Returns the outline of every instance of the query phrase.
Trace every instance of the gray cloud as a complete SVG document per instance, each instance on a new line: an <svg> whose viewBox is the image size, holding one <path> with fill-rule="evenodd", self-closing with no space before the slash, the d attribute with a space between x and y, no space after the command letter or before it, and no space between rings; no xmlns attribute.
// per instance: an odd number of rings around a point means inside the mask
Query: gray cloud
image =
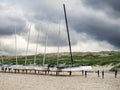
<svg viewBox="0 0 120 90"><path fill-rule="evenodd" d="M58 46L59 43L59 46L64 46L68 45L67 38L67 34L66 30L62 30L61 28L60 33L59 35L58 31L59 32L58 28L59 30L59 25L55 23L53 24L54 23L49 23L49 25L47 24L43 24L43 26L40 22L39 24L37 23L35 27L36 29L39 34L39 41L38 42L42 45L44 46L45 45L46 37L46 31L47 33L48 40L47 41L47 46ZM34 35L30 37L31 39L31 43L36 43L37 42L36 38L37 40L37 33L34 37ZM35 38L32 38L33 37Z"/></svg>
<svg viewBox="0 0 120 90"><path fill-rule="evenodd" d="M23 1L18 4L21 5L25 12L29 12L30 13L25 13L25 18L36 25L35 26L36 31L41 31L39 32L43 34L42 36L40 35L39 43L43 45L44 45L46 34L47 31L48 33L48 46L58 46L58 40L60 45L60 46L64 46L64 45L66 46L67 45L65 36L61 35L59 39L58 36L58 26L55 26L49 29L46 27L48 27L48 23L51 24L58 25L59 23L59 18L62 16L62 19L64 19L63 17L65 17L61 14L63 14L63 10L61 13L61 9L63 8L59 7L60 5L59 1L57 0L53 0L52 2L48 0L41 0L43 1L35 0L36 1L23 0ZM36 43L36 36L35 38L33 34L33 38L32 35L30 41L32 43ZM29 8L26 8L26 4L27 6ZM49 26L51 27L50 24ZM28 3L29 1L29 5ZM27 38L26 39L27 41Z"/></svg>
<svg viewBox="0 0 120 90"><path fill-rule="evenodd" d="M19 34L27 31L25 30L26 22L25 21L18 18L8 17L2 17L1 15L0 20L0 35L13 35L15 33L14 30L16 26L16 30L17 34Z"/></svg>
<svg viewBox="0 0 120 90"><path fill-rule="evenodd" d="M82 34L80 33L85 33L91 37L87 39L95 39L98 41L105 41L119 48L120 48L120 41L119 43L120 37L120 26L116 23L119 23L120 15L119 10L120 12L120 5L119 7L120 1L118 0L80 0L82 1L75 0L71 0L66 2L74 2L72 3L67 3L66 7L70 31L72 45L75 45L80 42L81 39L80 38L78 35ZM64 23L64 16L62 4L62 0L61 2L57 0L49 1L51 0L20 0L22 1L16 0L16 2L8 2L20 6L23 12L24 12L24 16L20 17L16 17L12 16L13 17L5 16L0 16L1 21L0 22L0 35L9 35L14 34L14 25L16 25L17 31L19 33L27 33L28 30L25 28L26 22L25 20L34 24L35 28L35 31L40 31L40 35L39 42L40 44L44 45L46 32L47 30L48 34L48 46L58 46L58 41L60 46L64 46L68 45L66 33L66 29L64 29L64 32L60 35L62 36L58 37L58 31L59 17ZM83 7L86 8L86 12L88 12L90 13L84 13L80 10L78 10L82 8L78 5L82 2ZM35 35L31 35L30 42L32 43L36 43L36 39ZM98 13L99 11L107 17L105 17L97 17L100 13ZM46 28L48 27L48 22L50 25L50 29ZM65 24L66 23L62 24L65 28ZM93 12L97 15L95 16L93 13L92 13ZM25 38L27 42L27 40L26 36ZM89 11L91 9L92 11ZM106 18L107 18L107 22L106 19ZM51 26L52 25L53 23L53 26ZM0 8L1 10L1 6ZM9 28L9 32L8 30Z"/></svg>
<svg viewBox="0 0 120 90"><path fill-rule="evenodd" d="M86 6L87 7L92 7L94 9L99 10L106 11L106 12L108 15L111 14L109 15L115 18L119 18L120 16L120 0L82 0L82 1Z"/></svg>
<svg viewBox="0 0 120 90"><path fill-rule="evenodd" d="M8 35L13 35L15 33L14 30L16 26L16 30L17 34L19 34L27 31L25 29L26 23L26 22L24 18L25 17L20 16L17 12L16 10L16 13L12 7L12 5L15 9L16 7L11 4L1 3L0 4L0 13L1 11L0 18L0 34L1 36ZM8 8L9 7L11 8Z"/></svg>
<svg viewBox="0 0 120 90"><path fill-rule="evenodd" d="M60 9L61 11L60 6L60 4L58 0L53 0L52 2L48 0L40 0L42 1L37 0L33 1L34 0L28 1L30 0L23 0L23 1L19 3L26 12L28 12L30 12L28 14L26 13L26 16L29 20L34 21L35 20L46 21L44 20L49 21L54 23L58 23L58 19L61 14ZM30 7L28 8L26 8L26 7L27 4L27 7ZM29 1L29 5L28 3ZM31 18L32 16L32 20Z"/></svg>
<svg viewBox="0 0 120 90"><path fill-rule="evenodd" d="M89 0L91 1L87 0L83 0L81 1L88 5L92 7L98 8L102 8L106 6L106 5L111 7L115 10L116 10L120 11L120 4L119 6L120 1L118 0Z"/></svg>
<svg viewBox="0 0 120 90"><path fill-rule="evenodd" d="M120 47L120 40L119 42L120 38L120 26L116 25L113 25L108 22L108 23L105 22L96 18L92 17L87 17L87 19L84 18L76 21L76 19L72 19L74 20L71 22L71 27L73 28L79 33L83 32L88 34L92 36L94 38L98 40L106 41L113 45L118 46L116 47ZM72 23L74 23L75 21L75 24Z"/></svg>

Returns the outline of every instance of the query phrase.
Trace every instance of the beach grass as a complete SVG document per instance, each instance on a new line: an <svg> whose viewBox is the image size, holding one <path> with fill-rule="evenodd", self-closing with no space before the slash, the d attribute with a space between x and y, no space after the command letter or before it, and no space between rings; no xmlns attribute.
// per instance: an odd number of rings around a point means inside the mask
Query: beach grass
<svg viewBox="0 0 120 90"><path fill-rule="evenodd" d="M120 52L83 52L85 53L79 52L74 52L73 55L74 65L89 65L93 66L100 65L100 66L105 65L111 65L114 67L110 70L113 71L120 68ZM61 64L70 65L71 63L70 54L68 53L60 53L59 60L59 64ZM46 54L45 64L55 64L56 66L57 58L57 54L53 53L51 54ZM15 56L7 57L9 56L4 56L4 62L2 63L7 64L9 64L14 65L16 62ZM38 65L42 65L43 60L43 56L42 54L38 54L36 60L36 64ZM34 55L31 55L27 56L27 64L33 64L34 62ZM25 60L25 56L18 56L18 64L23 64L24 66Z"/></svg>

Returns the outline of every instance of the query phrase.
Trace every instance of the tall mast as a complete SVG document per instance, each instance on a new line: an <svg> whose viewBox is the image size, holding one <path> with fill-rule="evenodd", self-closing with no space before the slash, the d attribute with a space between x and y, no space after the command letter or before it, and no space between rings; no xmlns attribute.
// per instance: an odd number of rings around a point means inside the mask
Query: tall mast
<svg viewBox="0 0 120 90"><path fill-rule="evenodd" d="M57 66L59 66L59 41L56 43L58 43L57 56ZM59 28L58 37L60 37L60 23L62 22L59 22Z"/></svg>
<svg viewBox="0 0 120 90"><path fill-rule="evenodd" d="M44 67L46 56L46 49L48 37L47 31L46 33L45 44L44 54L43 61L43 65Z"/></svg>
<svg viewBox="0 0 120 90"><path fill-rule="evenodd" d="M69 45L70 53L71 59L71 63L73 67L73 58L72 53L71 44L69 32L68 24L66 12L65 4L63 4L64 12L66 25L67 32Z"/></svg>
<svg viewBox="0 0 120 90"><path fill-rule="evenodd" d="M18 65L17 52L17 44L16 31L16 25L15 28L15 49L16 61L16 65Z"/></svg>
<svg viewBox="0 0 120 90"><path fill-rule="evenodd" d="M27 63L27 57L29 44L30 36L31 24L30 27L28 34L28 40L26 53L25 62L25 66Z"/></svg>
<svg viewBox="0 0 120 90"><path fill-rule="evenodd" d="M36 51L34 59L34 66L36 63L36 58L38 46L39 38L39 32L37 38L36 42L37 40L36 47Z"/></svg>

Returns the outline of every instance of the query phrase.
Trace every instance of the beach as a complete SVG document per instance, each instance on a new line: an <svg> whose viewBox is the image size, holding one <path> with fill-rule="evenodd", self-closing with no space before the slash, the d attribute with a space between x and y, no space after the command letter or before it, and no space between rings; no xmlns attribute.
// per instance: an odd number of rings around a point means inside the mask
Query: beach
<svg viewBox="0 0 120 90"><path fill-rule="evenodd" d="M60 76L50 75L41 75L27 74L23 74L7 73L0 73L0 90L120 90L120 72L117 77L117 78L114 77L114 73L110 73L106 72L105 75L104 79L102 79L101 74L100 72L100 77L97 77L97 73L88 73L87 77L84 76L83 77L81 72L77 72L76 74L75 72L71 74L73 75L71 76L70 77L68 73L61 73L61 75Z"/></svg>

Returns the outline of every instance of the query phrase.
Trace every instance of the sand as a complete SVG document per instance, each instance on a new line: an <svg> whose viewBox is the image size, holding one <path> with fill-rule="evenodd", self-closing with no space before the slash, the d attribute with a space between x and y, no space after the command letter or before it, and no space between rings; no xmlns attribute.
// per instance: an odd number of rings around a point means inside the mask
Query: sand
<svg viewBox="0 0 120 90"><path fill-rule="evenodd" d="M97 77L97 73L88 73L88 75L86 79L84 75L83 77L80 71L79 73L73 73L73 75L71 76L62 76L46 75L39 75L23 74L6 73L0 73L0 90L120 90L120 72L117 77L118 78L114 78L114 73L105 73L105 77L103 80L100 73L100 77ZM66 75L68 74L67 72Z"/></svg>

